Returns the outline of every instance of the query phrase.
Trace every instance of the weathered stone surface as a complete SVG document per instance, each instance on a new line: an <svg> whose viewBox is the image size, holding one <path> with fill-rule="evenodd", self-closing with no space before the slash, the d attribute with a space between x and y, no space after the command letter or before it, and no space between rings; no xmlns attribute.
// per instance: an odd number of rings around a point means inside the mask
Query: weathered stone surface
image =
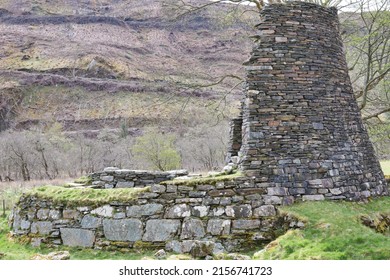
<svg viewBox="0 0 390 280"><path fill-rule="evenodd" d="M64 210L63 211L63 218L66 219L76 219L80 217L80 213L76 210L70 209L66 209Z"/></svg>
<svg viewBox="0 0 390 280"><path fill-rule="evenodd" d="M36 221L38 222L33 222L31 225L31 233L35 234L37 233L43 235L48 235L51 231L53 228L53 226L51 222L47 221Z"/></svg>
<svg viewBox="0 0 390 280"><path fill-rule="evenodd" d="M179 220L163 219L154 219L156 220L151 220L147 221L146 226L145 233L142 239L145 241L166 241L170 239L177 234L181 224Z"/></svg>
<svg viewBox="0 0 390 280"><path fill-rule="evenodd" d="M320 194L318 195L303 195L302 198L303 201L318 201L323 200L325 199L324 195Z"/></svg>
<svg viewBox="0 0 390 280"><path fill-rule="evenodd" d="M49 215L50 209L39 209L37 212L37 218L40 220L44 220L48 219Z"/></svg>
<svg viewBox="0 0 390 280"><path fill-rule="evenodd" d="M128 217L134 217L149 216L154 215L160 213L162 213L163 209L163 205L161 204L156 204L152 203L154 204L136 205L128 207L126 213Z"/></svg>
<svg viewBox="0 0 390 280"><path fill-rule="evenodd" d="M131 188L135 186L135 183L132 181L118 181L116 185L114 186L117 188Z"/></svg>
<svg viewBox="0 0 390 280"><path fill-rule="evenodd" d="M230 220L218 219L211 219L208 221L207 228L207 232L211 233L213 235L228 235L230 232L231 222Z"/></svg>
<svg viewBox="0 0 390 280"><path fill-rule="evenodd" d="M97 217L90 215L86 215L82 218L81 223L81 227L85 229L95 229L102 225L102 218Z"/></svg>
<svg viewBox="0 0 390 280"><path fill-rule="evenodd" d="M265 206L261 206L258 208L254 209L254 211L253 215L256 217L261 217L274 216L276 215L276 211L274 206L272 205L263 205Z"/></svg>
<svg viewBox="0 0 390 280"><path fill-rule="evenodd" d="M53 209L49 211L49 218L52 220L57 220L61 218L61 212L58 210Z"/></svg>
<svg viewBox="0 0 390 280"><path fill-rule="evenodd" d="M239 218L244 218L251 217L252 215L252 210L251 205L245 204L246 205L231 206L227 206L226 209L226 215L230 217Z"/></svg>
<svg viewBox="0 0 390 280"><path fill-rule="evenodd" d="M180 241L176 240L170 240L172 241L167 241L165 248L168 251L172 251L172 252L180 254L183 253L182 247L182 243Z"/></svg>
<svg viewBox="0 0 390 280"><path fill-rule="evenodd" d="M172 218L180 218L187 217L191 215L191 211L190 207L186 204L178 204L180 205L175 205L170 208L166 211L165 218L171 219Z"/></svg>
<svg viewBox="0 0 390 280"><path fill-rule="evenodd" d="M212 255L215 245L215 243L210 241L194 241L192 244L190 251L190 254L195 258L201 257L205 257L209 255Z"/></svg>
<svg viewBox="0 0 390 280"><path fill-rule="evenodd" d="M92 214L104 217L112 217L114 212L114 208L112 206L108 205L104 205L104 206L99 207L91 211L91 215Z"/></svg>
<svg viewBox="0 0 390 280"><path fill-rule="evenodd" d="M112 176L100 176L100 180L107 182L112 182L114 179L114 177Z"/></svg>
<svg viewBox="0 0 390 280"><path fill-rule="evenodd" d="M69 260L70 258L70 253L67 251L59 251L57 252L52 252L46 255L38 254L34 255L32 259L35 260Z"/></svg>
<svg viewBox="0 0 390 280"><path fill-rule="evenodd" d="M210 206L194 206L192 210L192 215L196 217L206 217L208 215Z"/></svg>
<svg viewBox="0 0 390 280"><path fill-rule="evenodd" d="M246 220L243 219L239 220L234 220L232 223L232 227L235 229L256 229L260 227L261 222L258 220Z"/></svg>
<svg viewBox="0 0 390 280"><path fill-rule="evenodd" d="M152 184L150 191L156 193L164 193L166 191L166 187L162 185L160 185L154 184L153 186Z"/></svg>
<svg viewBox="0 0 390 280"><path fill-rule="evenodd" d="M141 240L143 232L142 226L142 222L137 219L103 219L103 229L105 237L109 240L116 241L136 241Z"/></svg>
<svg viewBox="0 0 390 280"><path fill-rule="evenodd" d="M95 235L93 231L84 229L74 228L62 228L60 229L61 237L62 241L64 245L73 247L77 246L82 247L92 247L95 241Z"/></svg>
<svg viewBox="0 0 390 280"><path fill-rule="evenodd" d="M28 230L30 228L31 224L32 223L28 220L21 220L20 224L20 228L23 230Z"/></svg>
<svg viewBox="0 0 390 280"><path fill-rule="evenodd" d="M226 197L229 196L233 196L237 194L232 190L230 189L220 189L218 190L212 190L208 192L208 195L213 196L211 197L218 196L222 196Z"/></svg>
<svg viewBox="0 0 390 280"><path fill-rule="evenodd" d="M202 237L205 236L205 232L203 223L200 219L192 218L185 218L182 225L182 229L180 239L197 239Z"/></svg>

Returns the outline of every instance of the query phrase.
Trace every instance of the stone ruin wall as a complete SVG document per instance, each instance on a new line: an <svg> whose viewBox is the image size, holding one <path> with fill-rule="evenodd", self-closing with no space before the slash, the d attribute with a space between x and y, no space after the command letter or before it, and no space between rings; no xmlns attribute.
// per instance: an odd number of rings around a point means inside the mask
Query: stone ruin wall
<svg viewBox="0 0 390 280"><path fill-rule="evenodd" d="M158 171L137 170L121 169L113 167L107 167L101 172L96 172L91 175L92 184L94 188L103 188L107 189L116 188L128 188L137 187L139 188L148 186L152 184L157 184L161 182L171 180L177 177L189 175L187 170Z"/></svg>
<svg viewBox="0 0 390 280"><path fill-rule="evenodd" d="M28 238L33 245L48 244L112 249L125 248L163 248L178 253L187 253L201 248L205 255L194 254L201 257L222 252L239 251L250 246L259 246L274 239L289 229L301 227L305 225L294 217L281 214L275 206L283 203L283 197L276 194L266 194L266 189L258 188L244 178L234 180L192 185L155 184L148 188L135 199L125 203L112 202L104 205L94 206L79 205L73 207L32 196L23 196L12 214L10 222L14 236L23 236Z"/></svg>
<svg viewBox="0 0 390 280"><path fill-rule="evenodd" d="M305 197L312 200L337 199L360 200L368 197L388 194L383 174L362 121L349 78L342 42L339 33L339 24L336 9L321 7L312 3L293 2L286 4L267 5L262 12L262 22L257 25L258 33L258 42L245 65L247 75L245 94L242 111L242 127L238 118L232 122L231 147L240 157L240 168L248 177L252 177L259 186L265 185L275 189L278 193L297 198Z"/></svg>

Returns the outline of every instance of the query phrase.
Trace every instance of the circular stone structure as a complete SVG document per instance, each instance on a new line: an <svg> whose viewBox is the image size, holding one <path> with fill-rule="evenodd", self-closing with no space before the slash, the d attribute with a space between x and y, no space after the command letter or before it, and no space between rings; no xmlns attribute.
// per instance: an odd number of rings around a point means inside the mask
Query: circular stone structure
<svg viewBox="0 0 390 280"><path fill-rule="evenodd" d="M339 30L339 23L336 9L322 7L315 4L299 2L293 2L285 4L275 4L266 6L261 13L261 23L257 25L258 32L257 43L251 54L251 58L244 64L246 69L246 86L242 112L242 122L235 119L232 123L230 156L240 155L240 167L246 176L250 177L261 186L272 188L280 195L303 196L308 200L321 200L326 198L356 200L367 197L389 194L385 184L384 176L365 128L353 93Z"/></svg>

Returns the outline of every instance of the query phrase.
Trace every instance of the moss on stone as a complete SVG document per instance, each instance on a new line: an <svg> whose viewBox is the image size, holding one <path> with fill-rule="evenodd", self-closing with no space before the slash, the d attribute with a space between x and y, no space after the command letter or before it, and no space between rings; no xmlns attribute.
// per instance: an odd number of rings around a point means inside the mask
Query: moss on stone
<svg viewBox="0 0 390 280"><path fill-rule="evenodd" d="M207 185L214 185L219 182L230 181L240 177L244 177L242 173L240 172L235 172L237 173L227 175L223 175L213 176L203 177L186 180L179 180L181 179L174 180L164 181L159 184L166 185L182 185L186 186Z"/></svg>
<svg viewBox="0 0 390 280"><path fill-rule="evenodd" d="M140 188L131 188L109 189L74 188L67 188L55 186L41 186L30 190L25 193L25 196L33 196L41 199L45 199L51 201L55 204L60 204L68 206L99 206L113 202L128 202L137 199L138 195L144 192L149 191L150 187Z"/></svg>

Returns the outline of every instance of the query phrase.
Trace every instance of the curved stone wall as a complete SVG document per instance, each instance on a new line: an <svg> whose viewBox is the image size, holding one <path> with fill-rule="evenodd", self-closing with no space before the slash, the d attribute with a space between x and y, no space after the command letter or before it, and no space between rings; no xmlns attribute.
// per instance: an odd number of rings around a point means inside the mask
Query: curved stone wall
<svg viewBox="0 0 390 280"><path fill-rule="evenodd" d="M354 199L387 194L384 177L370 141L361 119L360 113L351 86L339 31L337 12L336 8L326 8L310 3L293 2L285 4L267 5L261 13L262 20L258 27L258 43L253 50L249 61L245 63L247 75L243 114L241 160L240 167L248 177L254 177L257 183L269 183L269 187L282 188L287 195L312 195L312 199L323 199L327 196L337 199Z"/></svg>
<svg viewBox="0 0 390 280"><path fill-rule="evenodd" d="M250 246L259 246L265 242L269 242L290 228L300 227L304 224L293 217L280 214L273 204L281 204L283 199L275 196L263 200L264 189L256 188L245 180L240 178L234 180L204 183L193 185L153 185L142 193L135 199L124 203L120 203L113 201L107 204L94 206L80 205L72 207L62 203L56 203L51 200L40 199L34 196L23 196L13 211L10 222L14 236L24 236L30 239L33 244L38 245L42 243L62 245L100 248L137 248L141 247L164 248L179 253L187 253L194 249L199 242L209 248L208 255L226 251L239 251Z"/></svg>

